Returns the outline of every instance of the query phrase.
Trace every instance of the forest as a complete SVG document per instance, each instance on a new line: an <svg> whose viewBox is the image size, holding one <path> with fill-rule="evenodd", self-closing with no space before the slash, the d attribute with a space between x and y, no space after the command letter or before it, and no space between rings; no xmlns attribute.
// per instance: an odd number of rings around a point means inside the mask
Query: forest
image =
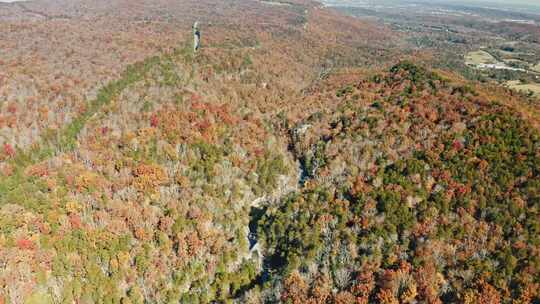
<svg viewBox="0 0 540 304"><path fill-rule="evenodd" d="M403 47L410 37L384 23L353 17L310 0L270 1L136 1L41 0L0 5L0 251L0 304L291 303L388 303L540 303L540 159L539 106L535 100L506 87L472 78L435 63L433 52ZM191 25L199 19L202 48L193 53Z"/></svg>

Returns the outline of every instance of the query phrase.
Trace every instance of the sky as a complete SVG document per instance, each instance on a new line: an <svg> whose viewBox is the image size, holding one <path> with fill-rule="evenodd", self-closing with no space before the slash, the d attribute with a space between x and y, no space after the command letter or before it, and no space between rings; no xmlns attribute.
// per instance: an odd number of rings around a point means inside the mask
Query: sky
<svg viewBox="0 0 540 304"><path fill-rule="evenodd" d="M433 2L453 4L478 4L487 5L492 4L513 5L536 5L540 6L540 0L430 0L432 1L422 0L428 2ZM347 3L356 2L360 2L358 3L367 2L364 0L332 0L330 1L326 0L322 0L322 2L349 2ZM401 2L416 2L416 0L401 0Z"/></svg>
<svg viewBox="0 0 540 304"><path fill-rule="evenodd" d="M432 2L449 3L470 4L483 4L487 5L491 4L510 5L508 6L515 5L540 5L540 0L470 0L466 1L462 0L437 0L433 1L429 1Z"/></svg>
<svg viewBox="0 0 540 304"><path fill-rule="evenodd" d="M540 0L385 0L387 1L403 3L417 3L422 2L432 4L436 3L441 4L453 4L467 6L473 6L490 8L494 8L518 12L540 14ZM380 0L318 0L327 4L334 5L355 6L355 4L361 5L366 3L373 4L377 4Z"/></svg>
<svg viewBox="0 0 540 304"><path fill-rule="evenodd" d="M508 10L514 10L517 12L529 13L540 14L540 0L401 0L407 2L412 2L421 1L431 3L456 4L468 6L475 6L496 8Z"/></svg>

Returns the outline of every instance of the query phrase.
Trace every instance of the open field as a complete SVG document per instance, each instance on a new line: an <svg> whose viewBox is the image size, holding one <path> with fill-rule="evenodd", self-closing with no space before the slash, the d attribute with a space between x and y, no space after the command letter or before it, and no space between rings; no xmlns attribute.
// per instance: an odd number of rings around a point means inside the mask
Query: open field
<svg viewBox="0 0 540 304"><path fill-rule="evenodd" d="M507 86L512 89L522 92L528 93L529 92L533 92L534 96L540 97L540 84L535 83L527 84L523 84L519 81L509 81L508 83L507 81Z"/></svg>
<svg viewBox="0 0 540 304"><path fill-rule="evenodd" d="M480 50L478 51L470 52L465 56L466 64L469 65L490 64L494 64L498 62L492 55L485 51Z"/></svg>

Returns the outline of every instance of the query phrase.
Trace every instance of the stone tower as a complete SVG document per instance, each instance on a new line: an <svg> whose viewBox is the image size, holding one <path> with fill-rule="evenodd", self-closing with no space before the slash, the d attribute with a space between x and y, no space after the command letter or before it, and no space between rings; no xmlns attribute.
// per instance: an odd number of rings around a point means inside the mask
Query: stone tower
<svg viewBox="0 0 540 304"><path fill-rule="evenodd" d="M197 22L195 22L193 26L193 33L194 39L193 48L194 52L197 52L200 47L200 42L201 36L199 28L199 23Z"/></svg>

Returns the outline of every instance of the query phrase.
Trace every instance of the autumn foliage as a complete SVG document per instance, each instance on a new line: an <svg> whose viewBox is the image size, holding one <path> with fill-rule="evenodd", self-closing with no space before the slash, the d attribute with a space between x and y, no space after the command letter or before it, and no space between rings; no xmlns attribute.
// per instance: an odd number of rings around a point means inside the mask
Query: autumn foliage
<svg viewBox="0 0 540 304"><path fill-rule="evenodd" d="M348 17L310 1L145 1L139 3L76 1L66 3L48 0L0 6L0 48L9 51L0 61L0 98L9 101L0 105L0 303L351 303L533 303L538 300L539 254L538 241L540 138L528 115L519 115L511 105L521 104L521 98L487 90L484 85L466 82L452 73L430 70L420 62L398 61L404 54L393 46L401 35L382 25ZM195 56L191 51L191 24L195 18L203 23L203 46ZM15 42L34 51L19 55Z"/></svg>

